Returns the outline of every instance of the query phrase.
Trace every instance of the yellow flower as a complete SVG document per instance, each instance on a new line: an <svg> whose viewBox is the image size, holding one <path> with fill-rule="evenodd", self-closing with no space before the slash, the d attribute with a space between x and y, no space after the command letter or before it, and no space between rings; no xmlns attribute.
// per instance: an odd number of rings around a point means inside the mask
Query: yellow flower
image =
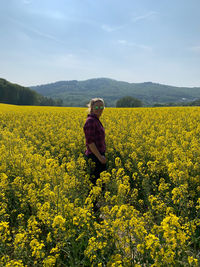
<svg viewBox="0 0 200 267"><path fill-rule="evenodd" d="M191 266L197 266L195 267L199 266L198 263L198 259L195 258L191 256L188 256L188 262L190 265Z"/></svg>
<svg viewBox="0 0 200 267"><path fill-rule="evenodd" d="M52 223L53 228L58 227L62 228L64 225L66 220L60 215L59 215L55 217L53 221L53 225Z"/></svg>
<svg viewBox="0 0 200 267"><path fill-rule="evenodd" d="M0 222L0 242L6 242L7 240L11 240L9 227L9 223L7 222Z"/></svg>
<svg viewBox="0 0 200 267"><path fill-rule="evenodd" d="M43 266L48 267L55 266L56 260L57 259L53 256L48 256L47 258L43 260Z"/></svg>
<svg viewBox="0 0 200 267"><path fill-rule="evenodd" d="M43 242L40 243L37 239L33 239L30 243L30 245L32 252L32 256L36 257L37 259L45 257L44 256L43 247L45 246Z"/></svg>

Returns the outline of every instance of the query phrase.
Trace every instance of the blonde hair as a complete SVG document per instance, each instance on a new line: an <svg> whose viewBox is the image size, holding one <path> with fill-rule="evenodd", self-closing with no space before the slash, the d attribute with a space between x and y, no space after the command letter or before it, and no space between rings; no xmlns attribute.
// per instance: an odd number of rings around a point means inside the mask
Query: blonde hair
<svg viewBox="0 0 200 267"><path fill-rule="evenodd" d="M92 108L96 102L102 102L105 107L104 100L101 98L93 98L93 100L92 98L88 104L87 103L88 108L88 112L91 113L92 109Z"/></svg>

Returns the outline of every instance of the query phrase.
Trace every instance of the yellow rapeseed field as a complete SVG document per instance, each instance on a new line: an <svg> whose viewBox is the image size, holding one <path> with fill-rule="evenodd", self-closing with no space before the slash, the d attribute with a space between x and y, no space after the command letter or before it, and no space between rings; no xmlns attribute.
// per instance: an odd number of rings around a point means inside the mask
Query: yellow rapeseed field
<svg viewBox="0 0 200 267"><path fill-rule="evenodd" d="M102 173L95 187L91 185L84 156L85 144L83 126L88 112L83 108L26 107L0 104L0 266L126 266L200 266L200 256L200 107L170 108L150 108L128 109L106 108L101 119L106 131L106 136L108 167L107 171ZM92 208L95 198L99 203L102 220L97 220ZM101 193L102 183L105 183L105 192Z"/></svg>

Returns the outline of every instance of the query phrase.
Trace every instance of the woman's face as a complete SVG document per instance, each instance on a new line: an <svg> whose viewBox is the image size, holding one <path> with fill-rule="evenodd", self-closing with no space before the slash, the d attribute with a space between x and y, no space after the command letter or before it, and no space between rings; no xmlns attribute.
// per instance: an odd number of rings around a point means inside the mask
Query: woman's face
<svg viewBox="0 0 200 267"><path fill-rule="evenodd" d="M104 106L102 102L100 101L96 101L98 102L95 102L92 108L92 113L94 114L99 118L101 115L104 109Z"/></svg>

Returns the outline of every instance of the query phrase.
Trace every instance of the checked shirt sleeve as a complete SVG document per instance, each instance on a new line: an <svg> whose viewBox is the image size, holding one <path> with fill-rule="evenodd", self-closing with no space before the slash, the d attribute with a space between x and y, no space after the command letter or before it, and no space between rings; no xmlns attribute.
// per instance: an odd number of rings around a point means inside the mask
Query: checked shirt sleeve
<svg viewBox="0 0 200 267"><path fill-rule="evenodd" d="M91 144L91 143L95 142L95 124L94 120L87 120L84 126L84 130L86 141L87 144Z"/></svg>

